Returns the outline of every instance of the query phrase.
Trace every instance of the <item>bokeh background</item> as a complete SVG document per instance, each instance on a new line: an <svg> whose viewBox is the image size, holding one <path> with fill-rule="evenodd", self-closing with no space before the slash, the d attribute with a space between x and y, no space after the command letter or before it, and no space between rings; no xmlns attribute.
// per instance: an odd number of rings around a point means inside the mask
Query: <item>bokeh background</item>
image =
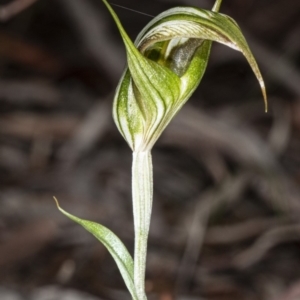
<svg viewBox="0 0 300 300"><path fill-rule="evenodd" d="M150 299L255 300L300 300L300 0L224 0L221 11L234 17L242 28L264 76L269 98L269 112L265 115L262 96L257 82L243 55L220 45L214 44L207 71L198 90L166 130L153 149L154 171L154 205L149 244L146 287ZM125 64L124 47L113 20L100 0L2 0L0 10L0 300L69 300L130 299L114 262L103 246L85 231L59 213L52 198L54 194L65 209L80 217L102 223L114 231L133 253L133 231L130 179L131 152L114 125L111 115L113 93ZM169 8L179 5L190 5L210 9L214 2L210 0L154 0L150 1L114 0L114 8L132 39L152 17Z"/></svg>

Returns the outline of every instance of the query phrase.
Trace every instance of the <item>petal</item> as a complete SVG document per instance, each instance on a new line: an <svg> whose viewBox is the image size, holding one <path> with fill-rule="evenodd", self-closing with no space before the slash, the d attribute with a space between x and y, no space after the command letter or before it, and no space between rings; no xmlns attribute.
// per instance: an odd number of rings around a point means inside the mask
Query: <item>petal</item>
<svg viewBox="0 0 300 300"><path fill-rule="evenodd" d="M195 38L214 41L224 44L243 53L251 67L259 82L265 102L266 111L267 109L267 100L265 87L263 79L256 62L248 45L239 27L233 19L225 15L215 12L196 8L186 7L177 7L164 12L152 20L142 31L137 38L135 43L141 52L143 53L149 49L153 49L156 43L178 38L184 38L188 39ZM165 53L164 59L167 60L171 52L172 54L172 48L169 48Z"/></svg>
<svg viewBox="0 0 300 300"><path fill-rule="evenodd" d="M148 142L156 136L156 129L163 119L166 113L171 109L174 102L176 102L180 95L180 89L181 83L179 77L169 69L150 60L142 55L132 42L122 26L117 16L107 2L103 0L113 17L118 27L126 48L128 65L132 82L129 82L129 78L124 74L122 81L127 81L120 83L117 94L122 93L122 96L117 95L115 101L123 100L123 105L115 104L115 107L128 107L123 111L123 115L128 114L130 104L124 105L125 101L136 101L139 109L143 117L143 131L137 134L143 134L145 142L142 148L137 149L134 141L129 142L134 146L133 150L137 150L144 151L148 146ZM128 134L136 133L136 129L140 130L140 122L138 126L130 126L126 132L123 126L118 125L122 130L124 136ZM134 110L129 114L133 115L137 108L133 105ZM130 98L133 92L135 98ZM129 88L127 96L126 93L126 88ZM115 111L120 113L120 109ZM130 116L127 120L132 119Z"/></svg>

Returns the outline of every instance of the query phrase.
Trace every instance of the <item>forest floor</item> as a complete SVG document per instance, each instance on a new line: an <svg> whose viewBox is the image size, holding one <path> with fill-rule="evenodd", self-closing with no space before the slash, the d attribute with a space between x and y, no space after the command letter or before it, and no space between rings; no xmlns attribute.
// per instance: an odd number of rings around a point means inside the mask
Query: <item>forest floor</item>
<svg viewBox="0 0 300 300"><path fill-rule="evenodd" d="M168 127L153 149L154 175L154 204L148 254L146 287L149 299L255 300L300 300L300 1L224 0L221 11L238 21L259 64L266 83L269 101L269 113L265 113L259 85L242 55L221 45L214 45L207 72L196 93ZM113 93L125 64L125 51L115 25L101 0L18 0L0 2L0 299L5 300L123 300L130 299L114 261L102 245L80 227L61 215L55 206L53 195L58 198L62 207L80 217L98 222L113 230L133 253L133 228L131 198L131 152L114 125L111 114ZM120 7L114 7L128 33L133 39L153 15L173 6L184 5L200 6L209 9L214 3L209 0L169 0L137 1L123 0Z"/></svg>

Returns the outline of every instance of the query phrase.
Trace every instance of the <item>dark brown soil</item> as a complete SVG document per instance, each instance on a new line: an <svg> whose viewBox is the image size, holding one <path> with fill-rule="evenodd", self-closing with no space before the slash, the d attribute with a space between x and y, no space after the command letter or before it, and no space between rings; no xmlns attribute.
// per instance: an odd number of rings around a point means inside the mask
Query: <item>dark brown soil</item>
<svg viewBox="0 0 300 300"><path fill-rule="evenodd" d="M223 0L222 12L231 16L239 23L258 62L266 83L269 100L269 112L265 114L259 85L242 55L221 45L214 45L207 72L198 90L166 130L153 150L154 174L154 206L149 244L146 287L149 299L256 300L300 300L300 10L300 0ZM114 125L111 115L113 93L125 64L125 49L111 17L100 0L17 0L0 2L0 150L0 300L63 300L130 299L114 262L103 246L85 231L59 213L52 198L54 194L65 209L85 219L94 220L112 229L133 252L133 229L130 180L131 152ZM214 2L210 0L185 0L179 1L163 0L145 1L115 0L126 8L114 7L125 28L133 39L152 16L166 9L178 5L192 5L210 9ZM4 5L13 2L24 5L13 17Z"/></svg>

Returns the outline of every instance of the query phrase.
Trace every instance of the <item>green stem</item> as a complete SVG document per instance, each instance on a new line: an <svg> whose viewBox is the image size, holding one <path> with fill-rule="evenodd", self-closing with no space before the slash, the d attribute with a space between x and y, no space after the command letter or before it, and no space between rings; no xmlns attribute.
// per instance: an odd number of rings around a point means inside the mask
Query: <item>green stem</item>
<svg viewBox="0 0 300 300"><path fill-rule="evenodd" d="M223 0L216 0L216 1L212 9L212 11L217 12L219 11L222 1Z"/></svg>
<svg viewBox="0 0 300 300"><path fill-rule="evenodd" d="M145 273L146 265L147 245L152 207L153 189L152 157L150 151L143 152L133 152L132 175L132 194L133 208L134 222L135 238L134 261L134 283L139 300L146 300L147 298L145 292Z"/></svg>

